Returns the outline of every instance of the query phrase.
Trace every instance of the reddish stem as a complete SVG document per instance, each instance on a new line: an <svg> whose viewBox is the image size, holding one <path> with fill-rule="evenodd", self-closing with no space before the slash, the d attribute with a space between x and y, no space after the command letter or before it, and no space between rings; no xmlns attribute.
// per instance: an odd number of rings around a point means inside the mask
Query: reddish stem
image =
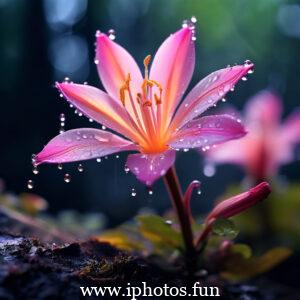
<svg viewBox="0 0 300 300"><path fill-rule="evenodd" d="M188 213L185 208L182 191L176 172L175 168L171 167L164 176L164 181L169 194L172 201L173 206L177 214L182 233L186 251L187 265L188 269L192 272L192 271L196 266L195 262L196 256L196 252L195 247L193 241L193 234L191 225Z"/></svg>
<svg viewBox="0 0 300 300"><path fill-rule="evenodd" d="M188 215L190 222L191 223L193 219L192 216L190 204L191 199L194 188L195 189L200 187L200 182L196 180L192 181L194 182L191 182L186 191L184 195L183 201L184 203L185 209Z"/></svg>

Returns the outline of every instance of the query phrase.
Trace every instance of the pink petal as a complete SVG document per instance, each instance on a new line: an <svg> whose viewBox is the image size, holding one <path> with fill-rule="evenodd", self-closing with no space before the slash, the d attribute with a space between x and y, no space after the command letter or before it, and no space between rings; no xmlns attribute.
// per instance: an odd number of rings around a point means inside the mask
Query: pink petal
<svg viewBox="0 0 300 300"><path fill-rule="evenodd" d="M90 128L85 128L81 129L75 129L67 131L53 138L35 158L36 163L39 164L47 162L50 163L63 163L96 158L118 152L122 151L137 150L137 147L131 142L109 132Z"/></svg>
<svg viewBox="0 0 300 300"><path fill-rule="evenodd" d="M138 135L135 131L130 125L131 123L130 118L121 104L113 100L109 95L98 89L94 87L86 85L65 83L57 83L56 86L67 99L82 112L89 117L111 129L116 131L129 138L134 140L138 140Z"/></svg>
<svg viewBox="0 0 300 300"><path fill-rule="evenodd" d="M281 128L281 139L285 142L289 142L293 144L298 143L300 143L300 108L298 108L290 115L284 123Z"/></svg>
<svg viewBox="0 0 300 300"><path fill-rule="evenodd" d="M239 214L253 206L259 202L267 198L271 191L270 185L266 182L262 182L249 190L245 192L235 196L223 201L216 205L216 206L207 217L205 223L209 223L211 219L224 218L229 218Z"/></svg>
<svg viewBox="0 0 300 300"><path fill-rule="evenodd" d="M163 89L162 98L162 112L165 124L168 125L177 106L191 79L193 73L195 62L195 50L194 43L192 40L193 34L190 28L183 28L167 38L158 50L155 56L151 67L150 78L160 83Z"/></svg>
<svg viewBox="0 0 300 300"><path fill-rule="evenodd" d="M154 181L165 174L168 169L172 166L175 160L175 151L170 150L159 154L130 154L127 159L126 166L135 174L138 179L147 185L152 185Z"/></svg>
<svg viewBox="0 0 300 300"><path fill-rule="evenodd" d="M212 148L208 151L205 152L205 156L208 162L217 163L230 163L245 166L247 163L246 158L247 160L247 153L245 153L245 139L247 139L250 133L248 133L244 138L227 142L223 144L218 145L214 148ZM253 151L255 151L254 148Z"/></svg>
<svg viewBox="0 0 300 300"><path fill-rule="evenodd" d="M137 93L141 92L141 88L143 81L143 77L137 64L132 56L122 47L110 39L105 34L101 33L97 35L96 57L95 61L97 65L98 72L102 83L106 91L118 102L120 98L120 89L123 85L129 73L131 78L130 86L132 94L135 99ZM130 101L126 101L126 107L131 115L134 116L133 108Z"/></svg>
<svg viewBox="0 0 300 300"><path fill-rule="evenodd" d="M225 96L227 92L231 90L240 79L244 76L253 68L253 64L246 63L242 65L230 67L216 71L212 73L199 82L191 91L179 107L174 119L171 124L172 129L180 128L189 121L201 114L214 104Z"/></svg>
<svg viewBox="0 0 300 300"><path fill-rule="evenodd" d="M249 100L247 103L245 111L245 118L248 124L255 123L254 126L259 126L265 130L271 129L279 125L282 111L282 104L280 98L275 94L269 91L265 90L260 92Z"/></svg>
<svg viewBox="0 0 300 300"><path fill-rule="evenodd" d="M198 148L203 147L205 150L210 148L210 146L225 142L231 140L240 138L244 136L246 132L242 124L233 117L229 115L216 115L212 116L206 116L189 122L176 133L173 139L169 144L169 146L176 149L188 148Z"/></svg>

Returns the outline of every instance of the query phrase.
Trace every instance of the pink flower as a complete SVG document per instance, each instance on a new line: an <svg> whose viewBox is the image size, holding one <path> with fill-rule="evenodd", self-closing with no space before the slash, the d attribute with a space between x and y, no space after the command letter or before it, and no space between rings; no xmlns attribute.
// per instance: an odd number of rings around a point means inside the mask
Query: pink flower
<svg viewBox="0 0 300 300"><path fill-rule="evenodd" d="M142 182L150 185L170 168L175 160L175 150L208 146L239 138L245 135L245 131L242 125L231 116L225 115L198 117L205 111L212 106L234 87L238 80L252 70L253 64L247 60L245 64L225 68L212 73L202 80L190 91L181 104L180 103L193 74L195 64L194 31L195 23L185 23L184 27L168 37L160 47L154 57L150 68L151 55L146 56L144 62L145 73L143 77L137 64L129 53L105 34L98 32L96 36L96 55L95 62L97 66L99 75L106 92L91 86L64 82L55 84L65 98L84 114L114 131L114 133L96 129L87 128L70 130L53 138L35 158L36 164L45 163L60 163L91 159L123 151L137 151L138 154L129 154L126 165Z"/></svg>
<svg viewBox="0 0 300 300"><path fill-rule="evenodd" d="M293 152L295 145L300 142L300 112L299 110L292 113L283 124L280 124L282 105L281 101L275 94L268 91L262 91L251 99L246 106L244 120L246 128L248 132L247 136L242 139L235 141L231 141L226 144L217 146L217 147L206 152L208 161L218 163L230 163L242 165L248 174L256 181L264 180L277 174L279 166L292 161L294 157Z"/></svg>

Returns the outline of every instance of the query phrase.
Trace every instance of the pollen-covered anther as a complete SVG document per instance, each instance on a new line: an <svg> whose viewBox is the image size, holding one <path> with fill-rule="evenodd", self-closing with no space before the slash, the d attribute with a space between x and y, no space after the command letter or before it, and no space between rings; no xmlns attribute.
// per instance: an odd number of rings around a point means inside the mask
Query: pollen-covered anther
<svg viewBox="0 0 300 300"><path fill-rule="evenodd" d="M130 85L131 77L129 72L125 80L123 85L121 87L119 92L120 96L120 99L123 105L124 107L125 105L125 97L126 99L125 93L126 91L130 92Z"/></svg>

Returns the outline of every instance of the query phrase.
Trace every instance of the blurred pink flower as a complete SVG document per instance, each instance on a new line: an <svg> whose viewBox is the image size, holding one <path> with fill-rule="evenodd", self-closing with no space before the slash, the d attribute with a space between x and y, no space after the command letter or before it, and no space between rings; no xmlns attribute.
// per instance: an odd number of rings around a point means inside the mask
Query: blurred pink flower
<svg viewBox="0 0 300 300"><path fill-rule="evenodd" d="M231 116L225 115L198 117L206 110L213 105L232 89L238 80L252 71L253 64L247 61L242 65L225 68L212 73L199 82L188 94L181 104L179 104L193 74L195 63L195 50L194 46L195 36L195 23L184 23L184 27L168 37L158 50L149 71L151 56L147 56L144 61L145 73L143 77L137 64L129 53L105 34L96 32L96 56L95 61L99 75L106 92L91 86L65 82L55 84L67 100L85 115L121 135L122 137L108 131L88 128L70 130L53 138L35 158L35 163L62 163L96 158L118 152L125 151L136 151L140 153L128 155L126 166L143 182L150 185L171 167L175 159L175 150L195 148L217 144L241 137L245 135L244 127Z"/></svg>
<svg viewBox="0 0 300 300"><path fill-rule="evenodd" d="M294 159L294 155L293 151L296 144L300 142L300 110L296 110L287 118L283 124L280 123L282 108L282 104L280 98L272 92L264 90L260 92L251 99L247 103L244 115L244 122L248 135L239 140L229 142L223 145L219 145L206 152L207 160L214 163L231 163L240 165L244 167L248 175L257 182L268 178L277 174L279 166L290 162Z"/></svg>

